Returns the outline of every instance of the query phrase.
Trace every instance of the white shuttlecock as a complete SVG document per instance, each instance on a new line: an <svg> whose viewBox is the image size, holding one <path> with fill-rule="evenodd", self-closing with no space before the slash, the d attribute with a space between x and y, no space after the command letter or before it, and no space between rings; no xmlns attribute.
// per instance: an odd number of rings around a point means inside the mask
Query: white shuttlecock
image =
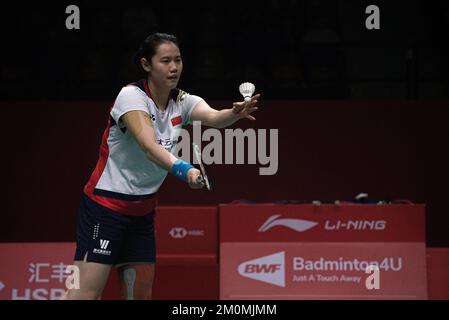
<svg viewBox="0 0 449 320"><path fill-rule="evenodd" d="M253 94L254 94L255 90L255 85L249 82L243 82L239 87L239 91L242 95L243 96L245 101L250 101Z"/></svg>

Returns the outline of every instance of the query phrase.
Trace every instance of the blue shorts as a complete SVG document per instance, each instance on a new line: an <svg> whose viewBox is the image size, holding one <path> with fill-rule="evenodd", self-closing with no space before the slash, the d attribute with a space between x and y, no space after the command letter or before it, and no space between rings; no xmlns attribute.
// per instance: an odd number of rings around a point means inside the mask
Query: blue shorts
<svg viewBox="0 0 449 320"><path fill-rule="evenodd" d="M154 211L142 216L130 216L118 213L95 202L89 198L83 192L79 213L79 219L77 229L77 246L74 261L83 261L94 262L111 265L116 265L130 263L155 263L156 258L155 247L154 222Z"/></svg>

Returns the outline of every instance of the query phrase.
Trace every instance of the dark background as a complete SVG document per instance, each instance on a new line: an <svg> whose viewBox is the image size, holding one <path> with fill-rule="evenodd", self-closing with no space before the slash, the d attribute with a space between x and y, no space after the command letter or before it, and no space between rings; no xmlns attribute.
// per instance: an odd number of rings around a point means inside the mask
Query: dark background
<svg viewBox="0 0 449 320"><path fill-rule="evenodd" d="M175 33L179 39L185 66L180 86L210 99L239 99L236 88L243 79L254 82L267 99L447 99L449 91L448 71L449 3L443 0L418 1L304 0L272 0L255 2L199 1L180 2L160 1L147 1L143 4L85 1L46 3L14 3L4 9L1 21L2 40L1 99L24 100L58 100L111 99L123 85L135 80L139 75L130 58L146 35L156 31ZM81 30L66 30L65 25L65 9L68 4L78 4L81 14ZM381 30L367 30L365 26L365 8L372 3L378 5L381 13Z"/></svg>
<svg viewBox="0 0 449 320"><path fill-rule="evenodd" d="M449 154L448 55L449 1L322 1L318 0L274 1L254 2L158 2L113 4L82 1L54 3L16 3L4 9L1 21L2 55L0 73L0 89L4 151L1 162L3 183L3 221L0 225L0 241L73 241L81 191L95 165L102 133L106 126L108 112L121 86L139 78L140 74L131 61L132 55L146 36L155 31L174 33L178 37L184 62L184 71L179 87L203 97L215 108L227 107L240 98L237 88L242 81L252 81L262 96L256 122L241 121L233 127L279 129L279 173L274 176L258 176L258 166L209 166L208 171L215 185L213 192L189 190L183 183L170 176L160 190L160 204L209 204L244 199L266 202L280 200L322 201L349 200L360 192L367 192L372 198L385 200L404 199L426 204L427 243L431 246L449 246ZM365 27L365 8L371 4L379 5L381 14L381 30L368 31ZM78 5L81 12L81 30L65 29L65 7L70 4Z"/></svg>

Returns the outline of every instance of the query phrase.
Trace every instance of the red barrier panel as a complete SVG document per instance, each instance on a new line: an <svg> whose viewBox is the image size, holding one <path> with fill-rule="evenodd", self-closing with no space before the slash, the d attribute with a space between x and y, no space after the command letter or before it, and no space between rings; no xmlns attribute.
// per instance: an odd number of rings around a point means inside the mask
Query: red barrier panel
<svg viewBox="0 0 449 320"><path fill-rule="evenodd" d="M68 275L65 272L67 266L73 264L73 259L75 243L2 243L0 246L0 260L2 264L0 271L0 300L36 300L59 299L66 290L65 282Z"/></svg>
<svg viewBox="0 0 449 320"><path fill-rule="evenodd" d="M164 206L158 206L156 210L157 262L153 295L154 299L218 299L218 237L217 206L208 207L200 206L195 207L189 206L184 207Z"/></svg>
<svg viewBox="0 0 449 320"><path fill-rule="evenodd" d="M388 242L425 242L424 224L424 205L364 205L360 204L338 205L284 205L262 204L258 205L220 205L220 230L232 230L232 232L220 232L220 242L289 242L329 242L338 241L373 242L377 241Z"/></svg>
<svg viewBox="0 0 449 320"><path fill-rule="evenodd" d="M426 268L423 249L424 207L419 205L411 206L346 206L338 208L334 206L276 206L272 205L234 206L220 206L221 240L221 281L220 295L222 299L262 298L266 299L331 298L383 298L387 299L426 298ZM160 255L156 269L154 299L218 299L219 269L216 259L217 239L217 209L213 207L168 207L158 210L157 223ZM65 289L65 267L73 263L74 243L0 243L0 300L21 299L58 299ZM428 297L432 299L449 299L449 248L427 248L427 261ZM377 261L380 271L380 289L368 290L365 285L370 274L365 274L365 266ZM118 299L118 280L114 268L101 299ZM171 237L171 228L186 228L185 237ZM390 232L389 228L403 226L395 232ZM202 244L198 241L199 233L204 235ZM196 230L189 239L188 230ZM400 224L398 218L407 220ZM349 213L345 210L360 210ZM370 221L363 224L356 221ZM388 241L381 241L384 235ZM233 242L234 237L240 242Z"/></svg>
<svg viewBox="0 0 449 320"><path fill-rule="evenodd" d="M157 206L156 211L156 231L157 259L153 292L153 299L198 299L202 300L209 299L218 299L218 266L217 255L218 247L217 206L211 206L184 206ZM109 279L103 295L104 299L119 299L117 274L113 273Z"/></svg>
<svg viewBox="0 0 449 320"><path fill-rule="evenodd" d="M184 261L181 263L172 263L168 264L160 263L156 263L155 280L153 290L153 299L157 300L161 299L166 300L203 300L218 299L219 273L219 267L217 263L186 263ZM118 277L115 267L111 271L109 278L102 295L102 300L115 300L120 299Z"/></svg>
<svg viewBox="0 0 449 320"><path fill-rule="evenodd" d="M221 205L219 210L220 232L220 298L225 299L413 299L425 299L427 295L424 222L424 205L398 205L386 206L364 205L321 206L299 205ZM377 267L377 271L366 269L370 266Z"/></svg>
<svg viewBox="0 0 449 320"><path fill-rule="evenodd" d="M449 248L427 248L427 272L429 291L429 299L436 300L449 300Z"/></svg>
<svg viewBox="0 0 449 320"><path fill-rule="evenodd" d="M217 222L217 207L166 207L162 206L157 208L156 219L156 233L157 253L156 276L153 291L153 299L218 299L218 272L217 251L218 247ZM12 243L10 244L0 244L0 260L2 264L0 275L0 299L57 299L65 290L65 280L67 276L63 272L66 266L73 263L75 243ZM118 279L115 268L113 268L102 296L106 300L119 298L119 290ZM32 272L37 273L34 277Z"/></svg>
<svg viewBox="0 0 449 320"><path fill-rule="evenodd" d="M168 264L172 263L207 264L217 264L218 239L217 214L217 206L158 206L156 210L156 227L158 263Z"/></svg>
<svg viewBox="0 0 449 320"><path fill-rule="evenodd" d="M156 275L153 293L153 299L174 300L217 300L219 297L219 266L217 263L213 264L185 264L171 265L158 264L156 267Z"/></svg>

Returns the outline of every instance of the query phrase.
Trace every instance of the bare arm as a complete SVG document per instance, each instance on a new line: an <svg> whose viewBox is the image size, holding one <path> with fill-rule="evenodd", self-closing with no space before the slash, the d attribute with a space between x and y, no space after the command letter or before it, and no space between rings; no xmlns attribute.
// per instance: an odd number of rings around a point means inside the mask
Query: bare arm
<svg viewBox="0 0 449 320"><path fill-rule="evenodd" d="M123 115L122 119L126 127L134 137L146 155L148 159L154 162L159 166L167 171L170 171L173 163L178 159L163 147L157 143L153 125L148 114L142 111L132 111Z"/></svg>
<svg viewBox="0 0 449 320"><path fill-rule="evenodd" d="M148 159L152 161L162 168L171 173L173 165L178 159L163 147L157 143L153 125L148 114L142 111L131 111L124 114L121 119L122 119L126 127L136 140L139 145L145 153ZM204 185L201 183L197 183L197 177L202 174L197 168L191 168L187 173L188 182L191 188L200 188Z"/></svg>
<svg viewBox="0 0 449 320"><path fill-rule="evenodd" d="M240 119L247 118L251 120L255 120L255 118L250 114L258 109L255 105L256 105L261 94L257 94L251 98L251 101L247 102L237 102L233 103L233 108L228 109L224 109L219 111L212 108L204 101L199 102L191 114L191 119L194 121L201 121L203 125L218 128L223 128L231 125Z"/></svg>

